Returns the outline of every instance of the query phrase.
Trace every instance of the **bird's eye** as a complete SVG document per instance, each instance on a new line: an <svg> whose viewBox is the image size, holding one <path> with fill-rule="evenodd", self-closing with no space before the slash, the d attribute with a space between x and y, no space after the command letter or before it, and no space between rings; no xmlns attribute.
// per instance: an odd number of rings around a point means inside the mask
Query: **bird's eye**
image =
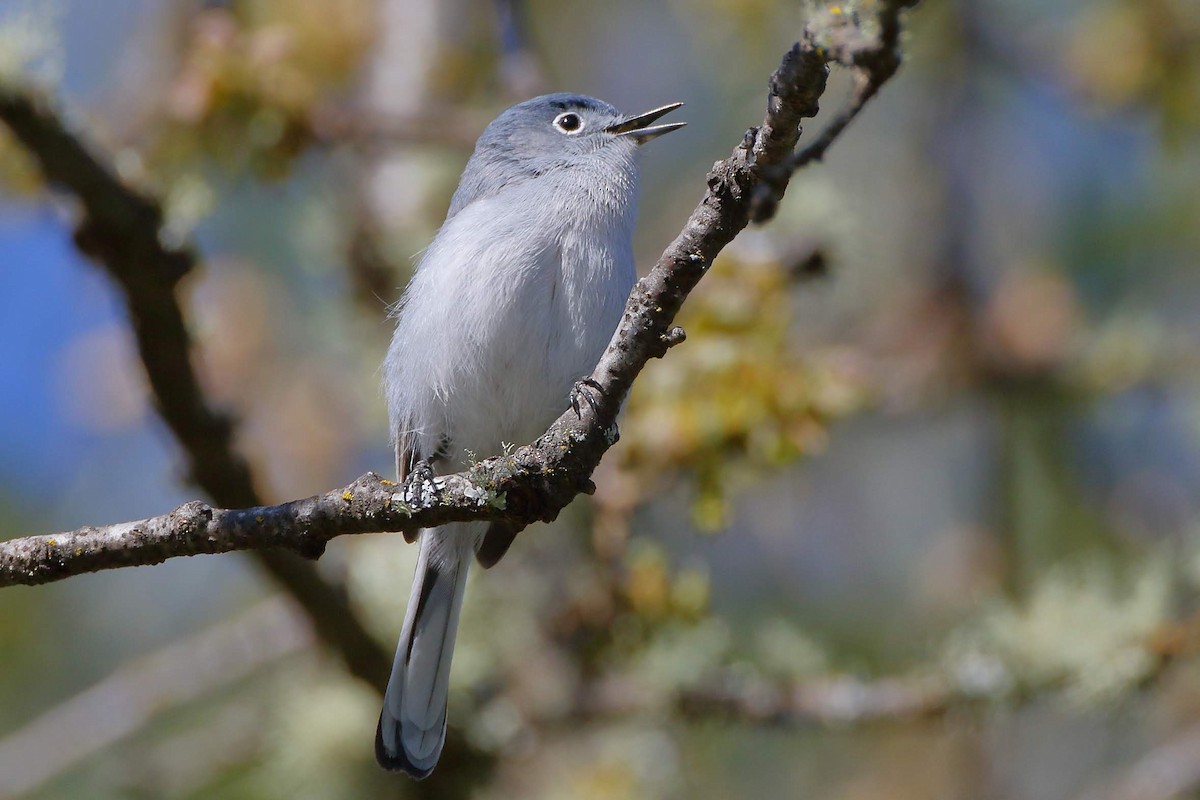
<svg viewBox="0 0 1200 800"><path fill-rule="evenodd" d="M565 133L573 133L578 131L583 127L583 123L581 119L577 114L570 112L566 112L559 115L554 119L553 124L556 128Z"/></svg>

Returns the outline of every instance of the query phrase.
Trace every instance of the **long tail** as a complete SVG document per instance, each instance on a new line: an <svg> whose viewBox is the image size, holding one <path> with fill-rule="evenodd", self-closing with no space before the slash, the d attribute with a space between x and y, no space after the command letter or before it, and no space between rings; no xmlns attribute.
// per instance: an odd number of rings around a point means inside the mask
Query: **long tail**
<svg viewBox="0 0 1200 800"><path fill-rule="evenodd" d="M402 770L418 780L429 775L439 758L445 739L449 673L468 570L473 554L469 533L459 524L423 531L414 583L376 734L376 757L380 765L389 770Z"/></svg>

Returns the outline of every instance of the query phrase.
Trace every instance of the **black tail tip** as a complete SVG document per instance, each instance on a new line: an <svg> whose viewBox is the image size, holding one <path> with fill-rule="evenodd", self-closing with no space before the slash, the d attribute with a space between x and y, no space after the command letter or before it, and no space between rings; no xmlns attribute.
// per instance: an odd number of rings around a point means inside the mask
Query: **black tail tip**
<svg viewBox="0 0 1200 800"><path fill-rule="evenodd" d="M427 768L423 769L417 767L410 761L402 748L398 748L395 753L390 752L386 747L383 741L382 729L383 725L383 714L381 714L375 738L375 755L378 765L388 771L405 773L415 780L422 780L431 774L435 765L431 765Z"/></svg>

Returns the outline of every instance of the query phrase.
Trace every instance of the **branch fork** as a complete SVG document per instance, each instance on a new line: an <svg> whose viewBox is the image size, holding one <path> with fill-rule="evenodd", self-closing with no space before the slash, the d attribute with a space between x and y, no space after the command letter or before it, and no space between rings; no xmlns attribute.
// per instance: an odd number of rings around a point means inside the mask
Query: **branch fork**
<svg viewBox="0 0 1200 800"><path fill-rule="evenodd" d="M186 358L190 342L172 289L180 275L193 265L192 251L165 248L157 236L162 214L152 202L125 186L71 135L39 96L0 84L0 117L39 159L48 180L77 194L86 215L77 236L81 248L103 262L125 290L143 358L164 416L188 451L197 480L216 500L250 507L223 510L195 500L154 519L0 542L0 586L43 583L99 569L148 564L183 555L283 548L311 558L320 556L329 540L339 535L386 531L409 532L454 521L505 521L519 527L552 519L581 492L595 491L590 476L616 438L616 416L634 380L648 362L686 339L682 329L672 325L680 306L720 252L746 225L771 219L794 171L822 154L898 67L899 12L916 0L881 2L877 36L864 36L857 27L825 36L810 25L770 78L766 113L761 125L750 129L729 157L716 163L707 177L707 191L676 238L631 293L621 323L587 384L598 389L585 404L565 411L536 442L454 474L432 477L414 473L401 487L373 473L326 494L272 506L258 505L243 461L232 453L228 421L208 408ZM850 102L808 148L796 152L802 121L816 115L832 62L851 65L860 75ZM165 345L156 327L165 323L169 334Z"/></svg>

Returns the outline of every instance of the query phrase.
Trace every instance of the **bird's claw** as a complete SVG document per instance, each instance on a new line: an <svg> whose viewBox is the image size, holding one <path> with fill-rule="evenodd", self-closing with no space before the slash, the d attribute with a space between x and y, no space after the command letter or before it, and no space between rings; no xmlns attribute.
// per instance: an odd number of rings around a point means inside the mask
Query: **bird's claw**
<svg viewBox="0 0 1200 800"><path fill-rule="evenodd" d="M605 393L604 387L588 376L575 382L570 393L570 404L577 416L581 418L581 398L595 415L599 413L597 401L589 392L594 391L603 397Z"/></svg>
<svg viewBox="0 0 1200 800"><path fill-rule="evenodd" d="M430 494L434 489L434 481L435 474L432 466L439 456L435 453L432 457L415 459L411 464L409 471L402 488L402 495L404 502L410 505L420 507L430 501ZM402 532L406 542L413 543L419 534L418 530Z"/></svg>

